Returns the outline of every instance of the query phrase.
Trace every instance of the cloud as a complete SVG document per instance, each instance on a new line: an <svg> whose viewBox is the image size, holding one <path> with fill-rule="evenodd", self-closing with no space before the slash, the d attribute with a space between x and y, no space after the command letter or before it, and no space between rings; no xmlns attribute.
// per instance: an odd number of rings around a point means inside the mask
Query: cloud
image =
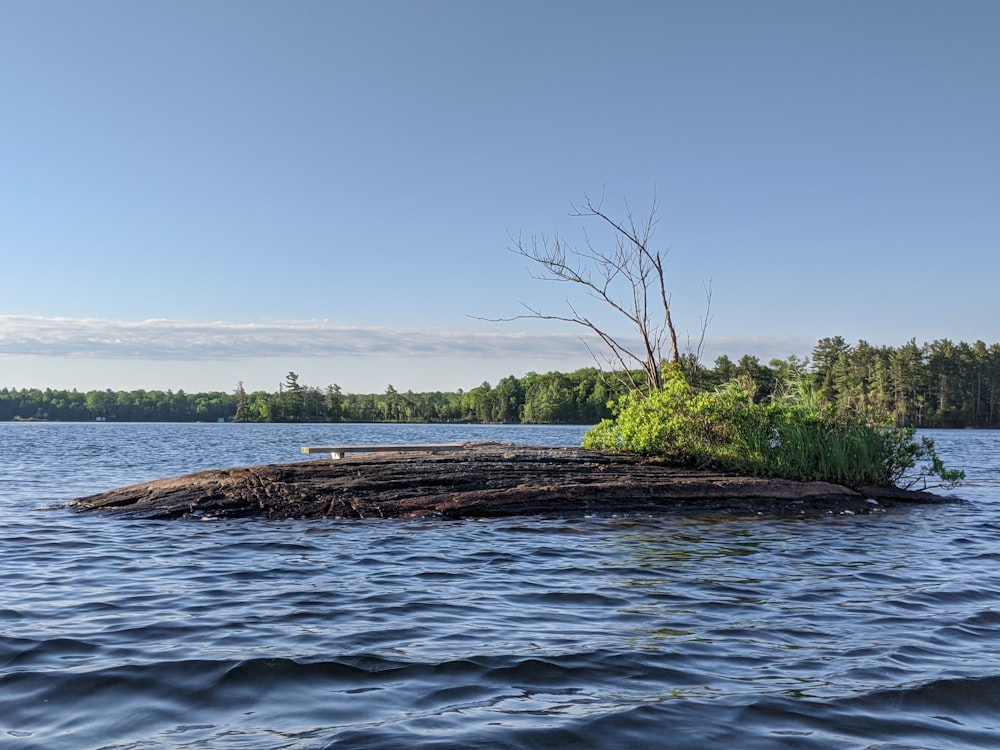
<svg viewBox="0 0 1000 750"><path fill-rule="evenodd" d="M574 331L529 333L503 329L467 331L440 328L416 329L397 327L336 326L326 321L285 321L258 323L200 322L160 319L138 321L7 315L0 315L0 356L26 356L60 358L168 361L223 361L227 360L348 357L537 359L572 361L590 358L587 346L599 353L601 344ZM765 364L772 358L809 355L815 341L789 338L733 337L706 339L702 361L708 366L721 353L736 358L745 354L757 355Z"/></svg>
<svg viewBox="0 0 1000 750"><path fill-rule="evenodd" d="M97 319L0 315L0 355L105 359L183 360L187 361L261 358L362 356L367 357L542 357L554 359L579 356L587 351L579 335L571 333L529 333L506 331L471 331L377 327L336 326L324 321L294 321L261 323L201 322L155 319L134 322Z"/></svg>

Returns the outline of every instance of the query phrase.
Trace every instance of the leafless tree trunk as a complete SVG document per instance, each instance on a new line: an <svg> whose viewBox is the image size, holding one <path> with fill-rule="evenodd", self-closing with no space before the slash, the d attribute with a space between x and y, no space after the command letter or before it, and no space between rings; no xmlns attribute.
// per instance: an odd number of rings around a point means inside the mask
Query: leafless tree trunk
<svg viewBox="0 0 1000 750"><path fill-rule="evenodd" d="M624 220L613 219L603 208L603 199L595 205L587 196L581 206L573 206L572 216L598 220L611 229L615 241L609 249L596 248L587 237L583 248L574 247L558 236L535 235L526 240L512 237L511 251L528 259L542 269L531 276L543 280L564 281L581 288L587 296L609 307L628 321L640 340L637 346L612 333L567 299L568 312L564 314L546 314L539 308L521 303L527 312L504 320L530 319L563 321L587 328L608 349L608 362L627 379L631 388L648 393L658 390L663 386L662 364L667 361L679 363L681 359L676 331L671 312L671 299L664 260L668 251L651 249L651 241L657 221L658 204L655 194L648 215L635 216L626 202ZM706 312L695 358L699 360L709 317ZM710 286L705 286L709 308L711 301Z"/></svg>

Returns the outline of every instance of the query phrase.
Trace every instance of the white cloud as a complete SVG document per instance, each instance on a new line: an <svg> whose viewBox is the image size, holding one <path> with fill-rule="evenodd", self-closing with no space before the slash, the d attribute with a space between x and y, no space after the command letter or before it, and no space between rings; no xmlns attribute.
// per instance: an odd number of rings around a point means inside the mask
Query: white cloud
<svg viewBox="0 0 1000 750"><path fill-rule="evenodd" d="M555 359L575 357L586 351L580 336L572 333L531 333L504 331L462 331L458 330L336 326L323 321L295 321L262 323L202 322L156 319L133 322L112 320L0 315L0 355L105 359L181 360L186 361L262 358L363 356L368 357L543 357Z"/></svg>
<svg viewBox="0 0 1000 750"><path fill-rule="evenodd" d="M326 321L283 321L258 323L204 322L158 319L139 321L8 315L0 315L0 356L165 361L223 361L227 360L350 357L580 360L581 356L589 357L587 347L578 332L534 333L498 328L492 330L416 329L397 327L336 326ZM736 358L748 353L757 356L765 363L772 358L786 358L789 354L808 355L816 341L790 338L734 337L706 339L703 360L707 366L721 353ZM592 339L588 341L594 351L600 351L600 345Z"/></svg>
<svg viewBox="0 0 1000 750"><path fill-rule="evenodd" d="M0 373L8 387L103 388L183 388L189 391L226 390L240 380L250 389L272 390L290 368L298 371L308 383L336 382L352 392L379 392L390 382L400 389L427 390L469 388L487 379L493 382L504 375L555 370L566 372L596 364L577 331L524 333L503 325L477 330L336 326L324 321L299 321L252 323L215 322L209 323L158 319L135 322L31 316L0 315ZM816 342L790 338L735 337L707 339L702 362L709 367L721 353L737 359L744 354L757 355L763 363L792 354L807 356Z"/></svg>

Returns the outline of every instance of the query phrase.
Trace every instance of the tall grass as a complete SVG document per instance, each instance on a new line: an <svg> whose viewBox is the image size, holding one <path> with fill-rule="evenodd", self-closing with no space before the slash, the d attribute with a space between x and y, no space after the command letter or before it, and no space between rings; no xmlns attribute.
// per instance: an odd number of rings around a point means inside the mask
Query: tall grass
<svg viewBox="0 0 1000 750"><path fill-rule="evenodd" d="M851 484L884 485L889 483L888 463L888 447L881 431L877 428L862 424L830 424L789 421L779 426L768 450L761 452L760 474L803 480L817 480Z"/></svg>
<svg viewBox="0 0 1000 750"><path fill-rule="evenodd" d="M695 393L678 370L668 372L663 391L644 397L632 393L619 401L615 419L602 422L585 435L584 447L653 455L680 464L733 471L750 475L809 481L823 481L852 486L908 486L936 475L945 486L953 486L965 476L961 472L946 470L927 437L917 442L913 430L892 428L868 417L835 413L804 380L795 382L767 403L755 403L744 388L734 382L712 393Z"/></svg>

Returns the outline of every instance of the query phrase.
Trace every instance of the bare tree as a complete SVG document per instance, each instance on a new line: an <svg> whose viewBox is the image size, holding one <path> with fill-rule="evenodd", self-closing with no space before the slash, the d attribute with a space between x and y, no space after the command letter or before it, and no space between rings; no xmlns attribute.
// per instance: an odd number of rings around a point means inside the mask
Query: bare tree
<svg viewBox="0 0 1000 750"><path fill-rule="evenodd" d="M573 207L571 216L597 220L611 229L614 240L609 249L596 248L585 234L584 247L571 246L560 236L535 235L526 240L512 237L511 251L533 262L540 270L530 274L540 280L567 282L582 289L584 294L624 317L638 336L638 345L612 333L570 300L566 299L566 314L548 314L523 302L525 313L508 318L491 319L497 321L528 319L563 321L583 327L596 336L606 347L608 361L633 389L649 393L663 388L663 362L681 362L677 333L672 316L665 263L668 250L653 250L650 243L657 223L658 202L654 194L649 212L642 216L634 215L626 202L623 220L613 219L603 208L603 199L595 205L586 195L582 205ZM693 355L696 364L700 357L709 318L708 311L702 320L700 340ZM710 285L706 285L708 308L711 304Z"/></svg>

